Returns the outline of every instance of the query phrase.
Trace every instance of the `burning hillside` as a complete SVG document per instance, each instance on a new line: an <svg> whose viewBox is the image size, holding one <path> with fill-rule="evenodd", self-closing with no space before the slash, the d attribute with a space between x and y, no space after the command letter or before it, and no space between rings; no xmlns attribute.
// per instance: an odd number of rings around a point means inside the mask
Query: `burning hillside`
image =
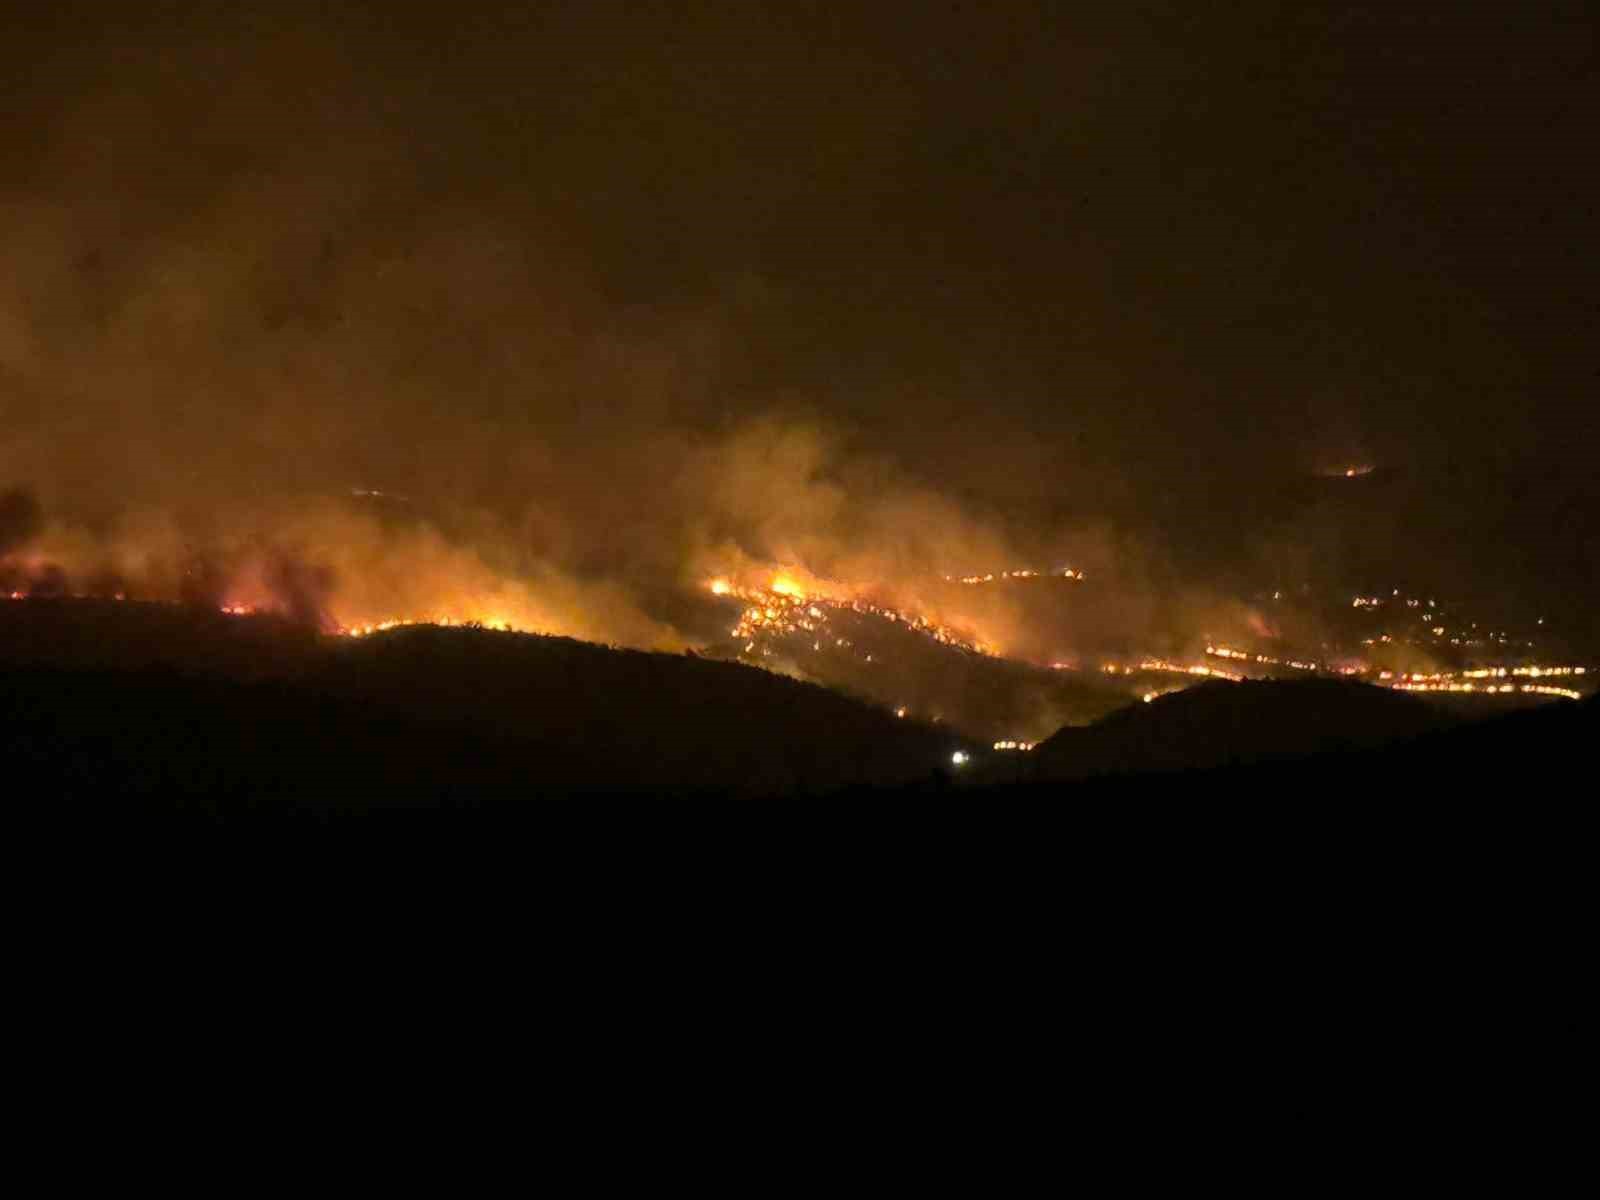
<svg viewBox="0 0 1600 1200"><path fill-rule="evenodd" d="M584 3L438 5L281 1L271 4L43 4L0 36L9 118L0 131L0 606L16 640L85 621L73 653L145 628L161 643L186 617L240 654L274 654L257 630L368 665L367 650L475 627L737 663L868 699L878 718L969 730L1005 754L1116 707L1200 684L1334 676L1486 708L1588 693L1600 655L1600 480L1592 387L1589 233L1588 40L1547 19L1301 16L1189 22L1181 37L1134 5L1103 21L1073 5L660 5ZM1438 85L1439 103L1411 104L1419 77Z"/></svg>
<svg viewBox="0 0 1600 1200"><path fill-rule="evenodd" d="M218 538L205 550L124 530L94 539L45 522L30 497L12 492L2 503L8 537L0 557L0 594L13 601L132 600L233 617L260 616L316 634L361 638L409 626L473 627L558 634L647 649L694 650L833 687L903 716L942 724L1011 750L1038 741L1064 725L1083 724L1136 699L1151 700L1202 681L1325 675L1452 697L1579 698L1591 678L1586 666L1539 658L1534 640L1468 618L1461 607L1404 595L1362 596L1341 605L1291 604L1281 591L1252 603L1184 602L1165 622L1120 618L1129 593L1073 567L958 574L919 572L855 583L791 564L765 569L749 555L723 555L731 569L705 582L649 593L594 577L586 579L474 549L470 542L408 512L400 520L340 501L291 510L281 520Z"/></svg>

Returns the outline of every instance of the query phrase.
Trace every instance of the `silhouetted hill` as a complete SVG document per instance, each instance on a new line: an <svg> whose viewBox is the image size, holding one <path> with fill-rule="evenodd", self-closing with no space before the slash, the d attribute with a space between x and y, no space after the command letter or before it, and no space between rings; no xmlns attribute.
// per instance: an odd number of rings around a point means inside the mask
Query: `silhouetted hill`
<svg viewBox="0 0 1600 1200"><path fill-rule="evenodd" d="M1301 756L1271 755L1184 772L1153 764L1123 772L1077 777L1036 777L1030 782L1010 783L1001 776L959 793L969 799L1124 801L1160 804L1166 816L1190 809L1196 801L1265 801L1282 814L1260 824L1260 810L1201 806L1208 818L1230 827L1246 812L1255 823L1244 836L1253 841L1270 836L1274 827L1320 828L1323 835L1373 843L1403 830L1409 838L1427 829L1444 842L1464 836L1492 839L1494 827L1538 837L1548 817L1552 827L1571 825L1571 813L1584 812L1594 785L1594 747L1600 743L1600 695L1580 702L1563 701L1436 728L1420 735L1362 749L1332 749ZM1207 839L1223 835L1222 826L1207 825Z"/></svg>
<svg viewBox="0 0 1600 1200"><path fill-rule="evenodd" d="M564 638L486 634L470 630L414 627L339 645L332 660L315 682L324 692L422 721L443 713L510 737L538 736L565 746L589 748L595 756L597 777L623 789L712 790L751 795L808 793L832 787L831 781L921 777L948 760L961 738L817 686L741 665L686 655L617 650Z"/></svg>
<svg viewBox="0 0 1600 1200"><path fill-rule="evenodd" d="M1373 748L1413 738L1451 723L1449 715L1417 697L1363 684L1321 679L1288 681L1209 682L1119 710L1086 727L1065 728L1035 748L1028 766L1031 779L1067 779L1117 773L1195 770Z"/></svg>
<svg viewBox="0 0 1600 1200"><path fill-rule="evenodd" d="M1332 786L1377 792L1451 777L1464 787L1566 790L1561 772L1588 766L1576 748L1593 742L1595 700L1464 724L1425 700L1359 684L1322 680L1205 684L1118 711L1086 728L1063 730L1029 755L977 753L974 765L946 774L952 751L969 747L949 732L818 687L726 661L618 650L564 639L423 626L362 639L321 638L279 621L223 616L168 606L64 601L0 604L0 747L12 795L41 802L75 801L86 814L125 804L186 802L227 812L300 806L315 812L454 805L514 811L541 797L584 795L771 797L876 796L984 795L984 784L1037 782L998 795L1192 797L1194 786L1259 787L1312 798Z"/></svg>
<svg viewBox="0 0 1600 1200"><path fill-rule="evenodd" d="M23 601L0 601L0 665L137 670L160 667L244 679L279 678L309 670L323 656L327 644L312 630L269 615L236 616L201 606L73 598L36 598Z"/></svg>
<svg viewBox="0 0 1600 1200"><path fill-rule="evenodd" d="M744 666L683 656L614 650L568 639L414 626L359 640L321 639L275 624L141 604L8 604L0 651L0 756L33 796L113 802L119 797L190 798L225 809L301 800L321 809L362 809L437 803L515 804L551 795L593 794L765 796L815 794L853 785L886 785L930 776L963 743L949 734L817 687Z"/></svg>

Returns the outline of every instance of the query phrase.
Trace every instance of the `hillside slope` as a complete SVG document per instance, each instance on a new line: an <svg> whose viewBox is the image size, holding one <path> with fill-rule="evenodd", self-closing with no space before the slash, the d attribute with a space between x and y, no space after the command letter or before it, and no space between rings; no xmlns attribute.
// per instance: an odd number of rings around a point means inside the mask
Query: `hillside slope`
<svg viewBox="0 0 1600 1200"><path fill-rule="evenodd" d="M1416 697L1366 685L1333 680L1309 679L1289 681L1210 682L1124 708L1086 727L1063 729L1034 749L1028 772L1035 779L1073 779L1105 774L1196 770L1374 748L1403 741L1449 725L1452 719L1435 706Z"/></svg>
<svg viewBox="0 0 1600 1200"><path fill-rule="evenodd" d="M854 785L886 785L930 776L962 744L950 734L817 687L739 665L683 656L615 650L569 640L466 629L402 628L361 640L316 639L232 619L186 621L184 611L107 604L73 614L42 609L44 637L27 639L26 617L8 613L8 648L0 656L0 758L41 797L195 797L228 806L291 798L344 809L459 800L483 803L582 793L754 796L812 794ZM110 668L88 666L97 646L115 647Z"/></svg>

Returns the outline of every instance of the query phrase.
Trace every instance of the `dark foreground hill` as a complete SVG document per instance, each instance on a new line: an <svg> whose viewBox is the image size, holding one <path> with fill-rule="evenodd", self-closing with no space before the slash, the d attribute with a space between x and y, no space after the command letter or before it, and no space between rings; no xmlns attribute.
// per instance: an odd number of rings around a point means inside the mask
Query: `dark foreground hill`
<svg viewBox="0 0 1600 1200"><path fill-rule="evenodd" d="M71 800L87 813L145 801L227 811L352 811L448 806L513 810L541 797L605 794L653 797L977 796L985 785L1038 783L1038 795L1192 796L1191 784L1256 784L1312 795L1334 776L1382 792L1401 776L1437 778L1467 762L1474 773L1497 767L1512 785L1550 791L1558 762L1584 769L1577 732L1595 704L1554 704L1526 715L1534 724L1472 722L1456 741L1427 738L1456 720L1421 699L1363 686L1320 680L1205 685L1120 711L1087 728L1064 730L1030 755L976 753L973 764L951 770L952 752L972 749L952 734L827 690L740 665L692 657L621 651L565 639L416 626L361 640L319 638L287 625L153 606L70 602L0 606L0 750L9 794L44 803ZM1550 749L1535 749L1524 730L1556 730Z"/></svg>
<svg viewBox="0 0 1600 1200"><path fill-rule="evenodd" d="M312 629L270 616L233 616L209 607L106 599L42 598L15 601L0 599L0 665L98 670L139 670L156 667L177 669L187 673L243 679L284 678L308 671L323 657L328 644Z"/></svg>
<svg viewBox="0 0 1600 1200"><path fill-rule="evenodd" d="M1371 749L1408 740L1454 723L1441 709L1417 697L1367 685L1333 680L1308 679L1287 681L1210 682L1121 709L1086 727L1066 728L1036 747L1028 763L1028 775L1037 780L1076 779L1112 774L1201 770Z"/></svg>
<svg viewBox="0 0 1600 1200"><path fill-rule="evenodd" d="M50 611L44 625L55 649L17 640L0 659L0 754L14 789L43 801L63 797L113 805L122 797L183 801L226 810L293 802L328 811L440 804L489 805L579 794L758 796L802 795L925 779L962 744L947 733L816 687L747 667L683 656L623 651L562 639L464 629L406 628L361 640L322 640L229 619L183 623L181 612L107 605L90 610L86 625ZM91 669L83 660L99 644L118 648L113 669Z"/></svg>
<svg viewBox="0 0 1600 1200"><path fill-rule="evenodd" d="M1154 767L1071 778L1034 776L1018 783L996 778L962 793L973 798L1150 802L1168 819L1187 813L1171 827L1205 825L1214 834L1225 825L1247 841L1270 839L1274 827L1317 827L1328 837L1358 837L1374 845L1401 828L1413 832L1426 825L1440 845L1455 841L1470 827L1544 836L1586 817L1597 785L1596 749L1600 747L1600 695L1578 702L1558 702L1436 728L1419 736L1364 748L1332 749L1300 756L1274 755L1179 771ZM1267 802L1274 815L1263 821L1260 800ZM1562 854L1579 851L1569 841L1560 847Z"/></svg>

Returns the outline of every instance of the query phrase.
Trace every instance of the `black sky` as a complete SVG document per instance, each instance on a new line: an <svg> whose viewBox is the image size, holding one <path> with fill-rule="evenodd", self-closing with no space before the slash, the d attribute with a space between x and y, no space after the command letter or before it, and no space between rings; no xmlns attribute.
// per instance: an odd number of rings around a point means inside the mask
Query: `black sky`
<svg viewBox="0 0 1600 1200"><path fill-rule="evenodd" d="M1585 4L692 3L372 4L6 5L0 47L9 110L0 140L0 202L13 278L0 286L0 382L11 476L103 477L215 443L218 475L299 485L336 472L515 508L529 462L582 456L600 473L657 461L660 436L679 446L775 418L826 430L829 443L952 497L977 519L1048 532L1101 525L1201 575L1290 557L1351 575L1408 560L1452 583L1501 573L1506 587L1589 597L1597 579L1594 25ZM1357 461L1393 472L1354 501L1296 489L1305 474ZM564 481L560 496L608 529L636 518L637 494L608 499ZM143 382L144 406L106 396L144 354L169 363ZM163 300L160 336L139 315L165 287L199 299L188 317ZM304 404L259 399L263 373L306 381ZM205 350L170 330L200 329Z"/></svg>

